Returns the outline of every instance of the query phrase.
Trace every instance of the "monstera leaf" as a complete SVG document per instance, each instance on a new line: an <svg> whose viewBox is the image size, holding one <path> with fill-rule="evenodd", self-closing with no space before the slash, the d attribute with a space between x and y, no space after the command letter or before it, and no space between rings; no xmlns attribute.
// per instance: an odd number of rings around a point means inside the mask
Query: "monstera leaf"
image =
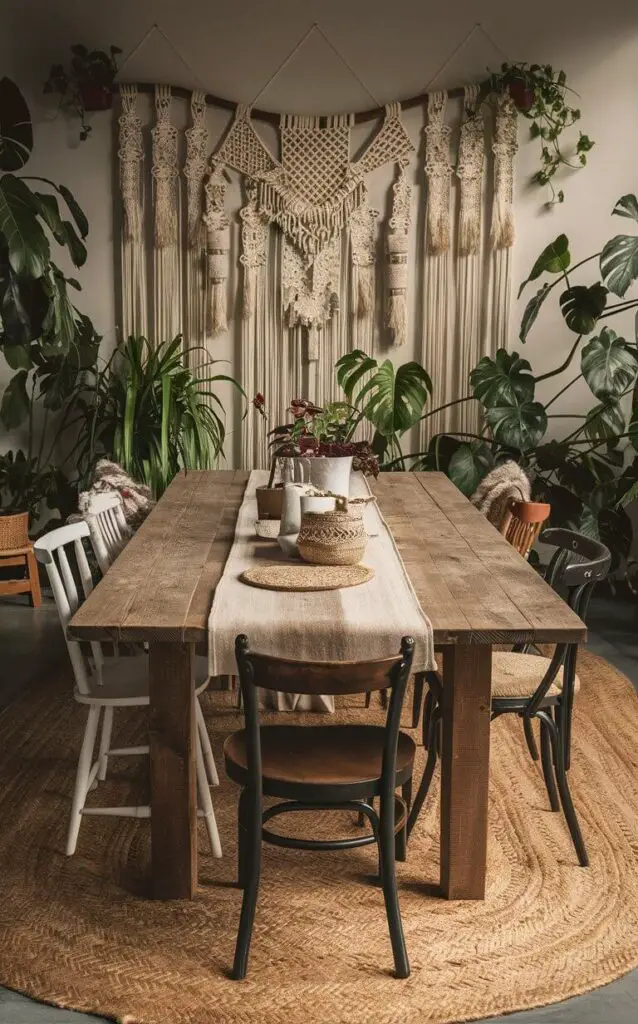
<svg viewBox="0 0 638 1024"><path fill-rule="evenodd" d="M30 403L26 388L28 370L22 369L13 377L5 389L0 406L0 420L9 431L18 427L28 418Z"/></svg>
<svg viewBox="0 0 638 1024"><path fill-rule="evenodd" d="M634 353L627 345L625 339L618 337L612 329L604 327L599 336L593 338L583 349L581 357L581 370L593 394L600 399L604 399L608 396L619 396L634 381L638 372L638 362Z"/></svg>
<svg viewBox="0 0 638 1024"><path fill-rule="evenodd" d="M539 312L544 302L551 290L551 286L546 283L541 288L528 302L522 317L519 335L519 340L524 344L530 331L537 318Z"/></svg>
<svg viewBox="0 0 638 1024"><path fill-rule="evenodd" d="M560 297L560 304L562 313L568 328L577 334L589 334L594 328L606 305L608 291L602 284L596 283L591 286L573 286L567 289Z"/></svg>
<svg viewBox="0 0 638 1024"><path fill-rule="evenodd" d="M603 279L609 290L619 297L624 297L629 287L638 277L638 236L617 235L605 244L600 257L600 268Z"/></svg>
<svg viewBox="0 0 638 1024"><path fill-rule="evenodd" d="M555 274L563 273L569 266L571 262L567 235L561 234L543 250L537 259L527 279L521 284L518 295L519 298L527 284L541 276L544 272Z"/></svg>
<svg viewBox="0 0 638 1024"><path fill-rule="evenodd" d="M616 204L612 213L616 215L632 219L638 222L638 200L636 196L632 194L626 194L619 199Z"/></svg>
<svg viewBox="0 0 638 1024"><path fill-rule="evenodd" d="M585 435L592 441L602 440L614 445L618 443L619 436L625 432L625 418L617 398L610 396L594 407L587 415L584 430Z"/></svg>
<svg viewBox="0 0 638 1024"><path fill-rule="evenodd" d="M533 402L535 382L531 372L530 364L516 353L510 353L500 348L493 359L487 356L483 357L471 372L470 379L474 396L487 408L513 405L519 402Z"/></svg>
<svg viewBox="0 0 638 1024"><path fill-rule="evenodd" d="M29 110L20 90L9 78L3 77L0 81L0 171L11 172L21 169L29 159L33 146L33 134Z"/></svg>
<svg viewBox="0 0 638 1024"><path fill-rule="evenodd" d="M50 253L48 240L38 219L38 212L34 197L24 181L8 173L0 177L0 232L6 240L11 265L16 275L26 275L37 278L44 274L48 264Z"/></svg>
<svg viewBox="0 0 638 1024"><path fill-rule="evenodd" d="M447 474L459 490L469 497L473 494L482 479L493 465L494 459L491 450L488 445L478 441L473 441L469 444L464 443L459 446L450 459L447 470Z"/></svg>
<svg viewBox="0 0 638 1024"><path fill-rule="evenodd" d="M416 362L408 362L396 368L389 359L380 364L359 349L341 358L337 363L337 379L349 399L364 415L380 435L387 438L394 434L401 435L419 420L432 389L431 379L422 366Z"/></svg>
<svg viewBox="0 0 638 1024"><path fill-rule="evenodd" d="M525 451L537 445L543 436L547 428L547 415L543 407L540 403L532 401L523 401L509 405L495 406L487 410L486 417L491 429L495 440L508 446Z"/></svg>

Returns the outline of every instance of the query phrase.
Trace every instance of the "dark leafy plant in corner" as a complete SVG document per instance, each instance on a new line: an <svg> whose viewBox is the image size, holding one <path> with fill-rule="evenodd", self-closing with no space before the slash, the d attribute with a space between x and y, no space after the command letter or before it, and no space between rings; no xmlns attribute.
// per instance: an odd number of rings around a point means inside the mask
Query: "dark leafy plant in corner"
<svg viewBox="0 0 638 1024"><path fill-rule="evenodd" d="M500 349L494 358L483 357L470 375L471 394L462 400L480 402L486 428L479 434L438 435L432 438L427 451L414 456L412 468L444 470L464 493L471 494L487 471L496 463L513 457L532 477L535 498L551 503L551 524L574 528L604 541L613 552L615 568L633 569L629 561L633 530L624 508L638 496L638 351L635 340L628 341L603 322L638 307L638 298L625 298L638 277L638 235L619 234L610 239L599 252L573 264L567 236L561 235L542 251L521 289L545 275L549 278L527 304L520 330L520 341L524 343L544 302L556 291L565 326L575 336L558 367L535 377L529 362L517 353ZM573 386L584 379L596 403L583 415L554 413L555 403ZM566 374L578 358L578 371L547 401L539 402L536 392L538 383ZM638 199L628 194L617 202L612 214L638 222ZM573 272L596 262L602 279L587 283L576 283ZM389 469L404 464L394 460ZM567 422L567 431L555 430Z"/></svg>
<svg viewBox="0 0 638 1024"><path fill-rule="evenodd" d="M82 44L77 44L71 47L72 58L69 70L59 63L51 67L44 89L45 94L57 93L60 97L60 106L78 116L81 122L80 140L85 141L92 130L86 119L86 112L110 109L112 105L114 79L118 69L116 58L122 51L117 47L111 46L108 53L101 50L90 50Z"/></svg>
<svg viewBox="0 0 638 1024"><path fill-rule="evenodd" d="M551 65L544 65L521 63L503 63L499 72L493 73L483 89L483 98L488 99L492 95L508 91L520 114L530 121L530 137L540 142L540 168L533 176L533 181L540 186L548 186L551 192L550 204L564 202L564 191L556 188L553 179L561 166L577 169L587 164L587 155L595 143L580 130L572 156L567 156L562 146L561 135L580 121L581 113L579 109L571 107L568 102L568 87L564 70L555 71Z"/></svg>
<svg viewBox="0 0 638 1024"><path fill-rule="evenodd" d="M80 290L77 280L65 276L55 261L55 250L65 250L78 268L85 262L88 225L85 215L69 190L46 179L15 174L27 163L34 143L29 110L17 86L7 78L0 79L0 172L0 245L0 352L14 373L0 400L0 421L7 430L27 429L27 449L0 457L1 501L3 511L35 511L44 498L50 507L65 511L72 492L60 465L55 465L58 439L73 423L75 401L96 358L100 340L90 321L75 308L68 289ZM36 407L42 402L44 417L37 442L35 433Z"/></svg>
<svg viewBox="0 0 638 1024"><path fill-rule="evenodd" d="M209 361L201 376L184 365L184 359L195 349L183 350L182 337L178 336L153 348L144 337L131 337L117 349L80 400L84 416L78 446L78 459L84 477L88 476L98 458L106 456L115 460L137 480L146 483L158 498L180 468L193 469L210 468L222 453L225 436L222 401L212 388L221 381L229 382L243 395L243 390L233 378L223 374L210 375L207 371L216 361Z"/></svg>

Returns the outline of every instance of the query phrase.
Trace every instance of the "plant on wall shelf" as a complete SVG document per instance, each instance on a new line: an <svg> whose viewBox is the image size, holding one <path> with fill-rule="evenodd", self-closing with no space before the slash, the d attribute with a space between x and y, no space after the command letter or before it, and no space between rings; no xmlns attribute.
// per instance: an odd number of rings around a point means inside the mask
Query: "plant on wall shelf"
<svg viewBox="0 0 638 1024"><path fill-rule="evenodd" d="M72 58L69 71L61 63L51 67L44 89L45 94L60 94L60 106L70 111L79 117L81 122L80 140L85 141L92 130L86 119L86 113L111 109L113 98L114 80L118 69L116 58L122 51L117 47L111 46L108 53L101 50L90 50L82 44L77 44L71 47Z"/></svg>
<svg viewBox="0 0 638 1024"><path fill-rule="evenodd" d="M56 464L58 439L74 423L74 404L85 383L86 372L94 365L100 341L90 321L73 306L69 289L79 289L78 281L65 275L55 261L55 249L65 250L76 267L85 263L88 225L85 215L69 190L46 179L15 175L29 160L34 141L29 110L17 85L7 78L0 79L0 172L0 237L0 353L14 372L0 399L0 421L6 430L25 430L28 449L0 456L0 509L36 513L42 499L65 514L71 492L61 467ZM35 434L36 406L41 403L45 413L38 440Z"/></svg>
<svg viewBox="0 0 638 1024"><path fill-rule="evenodd" d="M84 476L88 478L98 459L106 456L117 462L135 479L148 485L157 498L180 469L203 469L212 467L222 453L225 436L222 402L212 387L222 381L229 382L243 395L243 390L233 378L222 374L196 374L184 365L184 359L194 348L183 352L182 337L152 347L144 337L129 337L113 354L82 399L84 417L78 445L80 466Z"/></svg>
<svg viewBox="0 0 638 1024"><path fill-rule="evenodd" d="M587 155L595 143L580 130L573 157L566 155L561 138L564 132L573 127L580 121L581 113L579 109L571 107L568 102L568 87L564 70L555 71L551 65L544 65L521 63L503 63L499 72L493 73L483 89L483 99L507 90L520 114L530 121L530 137L540 142L540 168L533 176L533 181L540 186L548 186L551 192L550 205L564 201L563 189L557 189L553 179L561 166L577 169L587 164Z"/></svg>

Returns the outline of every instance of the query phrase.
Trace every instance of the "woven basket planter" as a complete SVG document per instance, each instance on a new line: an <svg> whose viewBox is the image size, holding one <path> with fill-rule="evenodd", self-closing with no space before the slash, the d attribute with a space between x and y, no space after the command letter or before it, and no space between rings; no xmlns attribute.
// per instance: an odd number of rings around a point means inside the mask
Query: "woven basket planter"
<svg viewBox="0 0 638 1024"><path fill-rule="evenodd" d="M353 565L359 563L363 557L368 539L363 520L362 509L341 510L319 513L306 513L303 517L297 543L299 553L306 562L322 565Z"/></svg>
<svg viewBox="0 0 638 1024"><path fill-rule="evenodd" d="M28 511L7 515L0 515L0 552L4 551L13 550L26 547L29 543L28 530Z"/></svg>

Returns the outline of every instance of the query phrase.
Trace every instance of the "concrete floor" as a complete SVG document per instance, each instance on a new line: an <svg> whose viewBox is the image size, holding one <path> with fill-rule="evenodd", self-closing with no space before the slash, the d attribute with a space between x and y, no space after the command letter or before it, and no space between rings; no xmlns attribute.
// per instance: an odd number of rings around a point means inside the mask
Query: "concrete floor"
<svg viewBox="0 0 638 1024"><path fill-rule="evenodd" d="M0 600L0 707L5 705L42 675L44 662L52 666L67 656L55 609L51 601L46 601L41 609L28 609L23 599ZM638 1020L638 970L619 980L586 995L546 1007L490 1019L495 1024L501 1022L527 1024L635 1024ZM589 649L605 658L627 675L638 689L638 603L626 603L600 598L592 601L589 617L590 633ZM0 1024L90 1024L104 1019L46 1006L0 987Z"/></svg>

